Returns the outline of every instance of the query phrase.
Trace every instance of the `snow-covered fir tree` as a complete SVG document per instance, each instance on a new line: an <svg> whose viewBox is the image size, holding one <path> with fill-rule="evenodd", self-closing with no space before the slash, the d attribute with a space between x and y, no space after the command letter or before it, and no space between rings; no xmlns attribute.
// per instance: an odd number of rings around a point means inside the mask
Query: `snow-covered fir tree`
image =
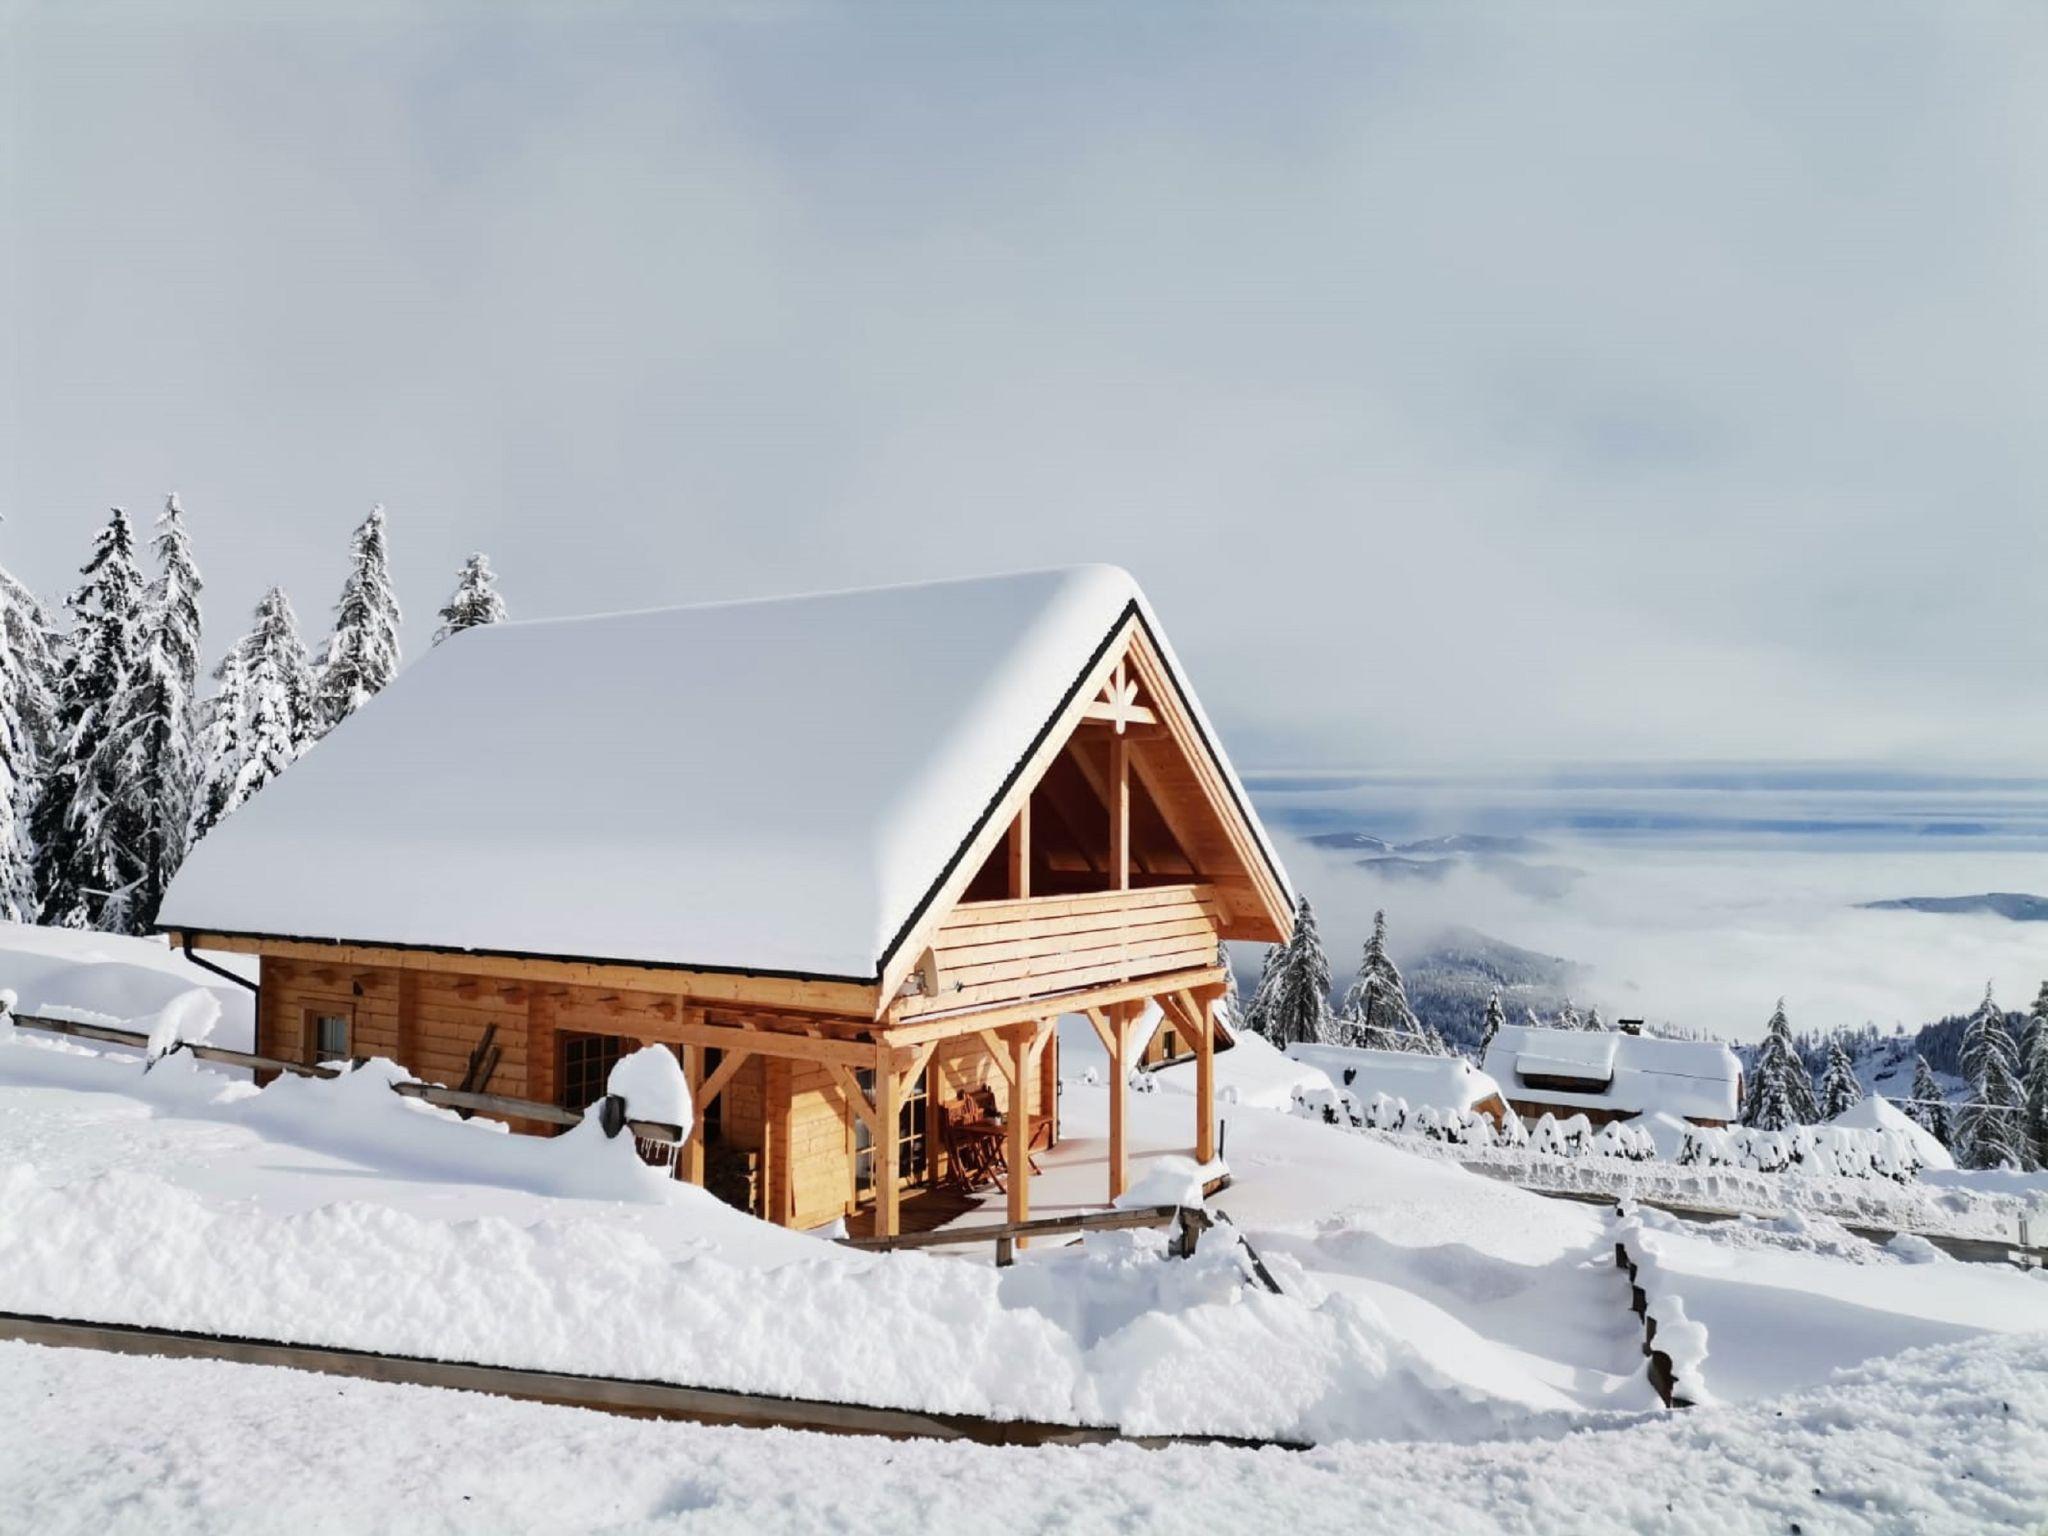
<svg viewBox="0 0 2048 1536"><path fill-rule="evenodd" d="M398 628L402 618L390 577L384 506L379 503L356 530L352 539L351 567L336 607L336 621L319 671L318 710L321 732L331 729L389 682L400 664Z"/></svg>
<svg viewBox="0 0 2048 1536"><path fill-rule="evenodd" d="M138 856L140 829L123 796L106 743L124 727L118 712L129 698L128 685L146 645L146 590L136 556L132 526L123 510L115 508L82 572L84 582L66 601L73 621L58 682L58 745L38 809L39 895L43 922L55 926L131 931L135 926L134 899L141 872Z"/></svg>
<svg viewBox="0 0 2048 1536"><path fill-rule="evenodd" d="M459 573L456 586L446 605L438 612L441 624L434 637L435 645L466 629L503 622L507 616L506 605L496 589L496 577L484 553L477 552L470 555Z"/></svg>
<svg viewBox="0 0 2048 1536"><path fill-rule="evenodd" d="M2024 1036L2020 1068L2023 1111L2023 1133L2035 1167L2048 1169L2048 1014L2037 1012L2030 1017Z"/></svg>
<svg viewBox="0 0 2048 1536"><path fill-rule="evenodd" d="M1590 1005L1582 1022L1582 1028L1587 1031L1600 1031L1605 1029L1605 1024L1597 1005Z"/></svg>
<svg viewBox="0 0 2048 1536"><path fill-rule="evenodd" d="M197 737L196 690L200 664L201 620L198 599L202 584L175 493L158 519L153 544L159 575L146 594L147 624L142 650L114 713L115 723L102 744L101 775L112 785L132 835L136 877L128 910L138 931L152 925L163 894L186 852L203 767Z"/></svg>
<svg viewBox="0 0 2048 1536"><path fill-rule="evenodd" d="M1826 1067L1819 1089L1820 1117L1830 1121L1862 1100L1863 1094L1855 1074L1853 1063L1841 1038L1838 1034L1830 1041Z"/></svg>
<svg viewBox="0 0 2048 1536"><path fill-rule="evenodd" d="M1310 902L1305 895L1299 899L1293 931L1274 969L1266 1032L1267 1036L1275 1045L1330 1043L1329 1003L1330 971Z"/></svg>
<svg viewBox="0 0 2048 1536"><path fill-rule="evenodd" d="M1484 1014L1478 1052L1479 1059L1483 1062L1487 1050L1505 1021L1500 989L1496 986L1490 994Z"/></svg>
<svg viewBox="0 0 2048 1536"><path fill-rule="evenodd" d="M1422 1043L1420 1025L1407 999L1401 973L1388 952L1384 910L1375 912L1373 929L1365 945L1357 975L1341 1002L1340 1013L1348 1043L1368 1048L1414 1050Z"/></svg>
<svg viewBox="0 0 2048 1536"><path fill-rule="evenodd" d="M1945 1147L1950 1145L1954 1133L1946 1096L1924 1056L1917 1056L1910 1100L1905 1107L1908 1116L1932 1135Z"/></svg>
<svg viewBox="0 0 2048 1536"><path fill-rule="evenodd" d="M1819 1120L1819 1110L1812 1084L1800 1056L1786 1014L1784 1002L1780 999L1768 1024L1766 1035L1745 1092L1742 1123L1763 1130L1776 1131Z"/></svg>
<svg viewBox="0 0 2048 1536"><path fill-rule="evenodd" d="M2023 1132L2023 1105L2013 1041L1988 983L1983 1000L1964 1027L1960 1057L1969 1097L1956 1116L1956 1147L1963 1166L1980 1169L1998 1168L2009 1163L2024 1168L2032 1161Z"/></svg>
<svg viewBox="0 0 2048 1536"><path fill-rule="evenodd" d="M1571 1000L1567 997L1553 1022L1553 1027L1565 1030L1577 1030L1582 1028L1583 1022Z"/></svg>
<svg viewBox="0 0 2048 1536"><path fill-rule="evenodd" d="M49 625L40 603L4 569L0 567L0 921L32 923L38 915L36 848L32 827L52 745L55 655Z"/></svg>
<svg viewBox="0 0 2048 1536"><path fill-rule="evenodd" d="M282 590L273 586L258 603L251 631L232 648L215 672L221 686L210 703L203 747L207 773L194 835L202 835L303 753L319 733L316 683L291 604Z"/></svg>

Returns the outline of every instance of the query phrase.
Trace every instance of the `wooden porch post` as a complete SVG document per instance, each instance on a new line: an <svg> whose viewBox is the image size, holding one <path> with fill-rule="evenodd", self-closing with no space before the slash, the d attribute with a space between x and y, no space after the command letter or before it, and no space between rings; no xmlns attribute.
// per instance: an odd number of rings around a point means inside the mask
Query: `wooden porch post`
<svg viewBox="0 0 2048 1536"><path fill-rule="evenodd" d="M688 1044L682 1047L684 1072L692 1110L692 1126L681 1151L681 1176L689 1182L701 1187L705 1181L704 1128L705 1105L701 1102L705 1076L704 1065L707 1047L700 1044Z"/></svg>
<svg viewBox="0 0 2048 1536"><path fill-rule="evenodd" d="M1193 1020L1196 1058L1196 1126L1195 1157L1198 1163L1207 1164L1215 1155L1215 1113L1213 1029L1213 999L1207 995L1188 997L1195 1016Z"/></svg>
<svg viewBox="0 0 2048 1536"><path fill-rule="evenodd" d="M897 1184L899 1088L892 1048L883 1044L877 1048L875 1105L877 1118L875 1142L875 1235L883 1237L900 1235L899 1193Z"/></svg>
<svg viewBox="0 0 2048 1536"><path fill-rule="evenodd" d="M1111 1027L1109 1152L1108 1157L1108 1200L1113 1203L1123 1194L1127 1186L1125 1115L1128 1092L1128 1048L1133 1010L1143 1008L1143 1003L1118 1005L1108 1010Z"/></svg>
<svg viewBox="0 0 2048 1536"><path fill-rule="evenodd" d="M1007 1215L1011 1223L1029 1220L1030 1200L1030 1130L1029 1095L1033 1049L1037 1025L1013 1028L1007 1041L1011 1064L1009 1113Z"/></svg>

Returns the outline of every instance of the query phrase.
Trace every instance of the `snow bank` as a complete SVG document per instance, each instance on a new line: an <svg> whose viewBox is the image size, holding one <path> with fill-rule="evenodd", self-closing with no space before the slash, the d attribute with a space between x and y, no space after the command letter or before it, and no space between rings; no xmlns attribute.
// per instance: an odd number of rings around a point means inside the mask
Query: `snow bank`
<svg viewBox="0 0 2048 1536"><path fill-rule="evenodd" d="M1950 1151L1935 1137L1882 1095L1871 1093L1827 1123L1835 1127L1876 1132L1904 1140L1911 1148L1914 1159L1920 1167L1937 1170L1949 1170L1955 1167Z"/></svg>
<svg viewBox="0 0 2048 1536"><path fill-rule="evenodd" d="M1708 1335L1704 1325L1687 1315L1680 1278L1663 1264L1660 1242L1650 1233L1640 1215L1631 1206L1612 1223L1612 1239L1623 1247L1636 1267L1633 1284L1644 1292L1647 1320L1655 1320L1650 1346L1668 1356L1672 1364L1674 1394L1695 1405L1711 1403L1702 1369L1708 1356Z"/></svg>
<svg viewBox="0 0 2048 1536"><path fill-rule="evenodd" d="M1438 1056L1388 1050L1325 1045L1291 1044L1286 1051L1290 1059L1319 1069L1333 1085L1349 1090L1360 1101L1381 1094L1406 1100L1411 1106L1465 1111L1500 1093L1498 1084L1459 1055Z"/></svg>
<svg viewBox="0 0 2048 1536"><path fill-rule="evenodd" d="M1210 1181L1228 1174L1227 1166L1219 1157L1205 1164L1183 1155L1168 1155L1152 1159L1143 1175L1114 1202L1118 1208L1137 1208L1171 1205L1200 1208L1205 1204L1205 1187Z"/></svg>
<svg viewBox="0 0 2048 1536"><path fill-rule="evenodd" d="M209 1039L220 1020L222 1012L218 997L208 989L192 988L176 996L151 1018L125 1021L125 1027L147 1033L146 1059L153 1064L178 1045L204 1042Z"/></svg>
<svg viewBox="0 0 2048 1536"><path fill-rule="evenodd" d="M624 1100L629 1118L676 1125L686 1137L693 1122L693 1108L687 1083L674 1052L664 1046L650 1045L620 1056L607 1076L607 1092Z"/></svg>
<svg viewBox="0 0 2048 1536"><path fill-rule="evenodd" d="M196 987L210 993L221 1011L212 1041L231 1048L247 1049L252 1038L252 993L191 963L160 940L0 922L0 987L17 995L16 1012L127 1027L128 1021L151 1018ZM220 956L221 964L235 964L241 957Z"/></svg>

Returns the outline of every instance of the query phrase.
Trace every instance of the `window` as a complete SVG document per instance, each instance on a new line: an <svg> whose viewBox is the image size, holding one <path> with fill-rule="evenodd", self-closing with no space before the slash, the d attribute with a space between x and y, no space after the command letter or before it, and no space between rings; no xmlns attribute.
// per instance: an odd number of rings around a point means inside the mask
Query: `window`
<svg viewBox="0 0 2048 1536"><path fill-rule="evenodd" d="M316 1064L331 1061L351 1059L352 1018L348 1011L330 1011L308 1010L305 1016L305 1035L310 1061Z"/></svg>
<svg viewBox="0 0 2048 1536"><path fill-rule="evenodd" d="M907 1085L898 1113L898 1183L920 1179L927 1171L928 1074L922 1073ZM872 1193L875 1188L873 1139L865 1119L856 1114L854 1118L856 1184L861 1193ZM875 1092L875 1075L873 1069L855 1070L854 1076L860 1090L872 1100Z"/></svg>
<svg viewBox="0 0 2048 1536"><path fill-rule="evenodd" d="M625 1040L616 1036L565 1032L559 1035L558 1089L557 1102L561 1107L580 1111L586 1109L606 1095L610 1070L624 1052Z"/></svg>

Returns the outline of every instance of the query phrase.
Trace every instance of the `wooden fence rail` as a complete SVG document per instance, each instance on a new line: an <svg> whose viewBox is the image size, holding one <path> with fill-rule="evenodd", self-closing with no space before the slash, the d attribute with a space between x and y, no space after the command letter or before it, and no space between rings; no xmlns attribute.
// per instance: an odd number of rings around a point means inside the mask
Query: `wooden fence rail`
<svg viewBox="0 0 2048 1536"><path fill-rule="evenodd" d="M882 1237L839 1239L842 1245L871 1252L995 1242L998 1266L1011 1263L1018 1238L1163 1226L1172 1222L1177 1228L1171 1251L1179 1258L1193 1254L1201 1233L1211 1225L1211 1217L1201 1208L1172 1204L1078 1213L1013 1222L980 1225Z"/></svg>
<svg viewBox="0 0 2048 1536"><path fill-rule="evenodd" d="M409 1079L391 1085L395 1093L450 1109L476 1111L567 1126L580 1124L586 1112L493 1093L470 1092ZM346 1069L335 1065L298 1062L194 1042L182 1042L172 1048L190 1053L195 1059L254 1070L279 1072L331 1080L361 1064L359 1060ZM149 1041L146 1033L114 1027L15 1013L4 1015L20 1027L145 1050ZM641 1140L675 1146L686 1140L687 1130L674 1124L630 1117L624 1100L609 1096L591 1107L607 1122L607 1133L615 1136L622 1127Z"/></svg>

